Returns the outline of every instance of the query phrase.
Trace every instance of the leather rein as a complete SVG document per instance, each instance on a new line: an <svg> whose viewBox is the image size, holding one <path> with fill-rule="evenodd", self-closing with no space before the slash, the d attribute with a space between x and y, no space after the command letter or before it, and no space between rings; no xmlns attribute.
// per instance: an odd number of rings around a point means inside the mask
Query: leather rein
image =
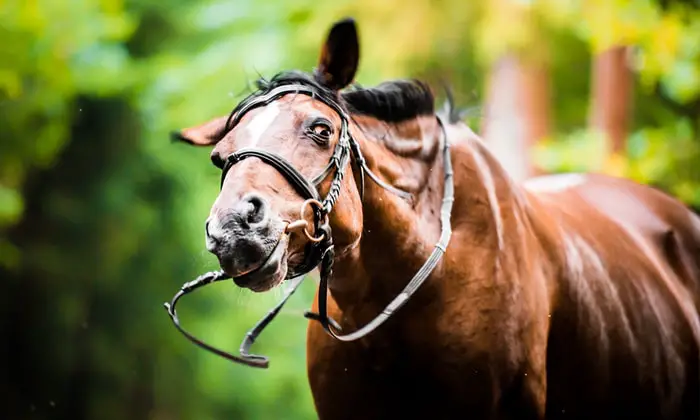
<svg viewBox="0 0 700 420"><path fill-rule="evenodd" d="M282 300L274 307L246 334L239 348L239 355L234 355L207 344L193 336L181 327L175 308L177 302L184 295L210 283L231 279L223 270L206 273L183 285L169 303L163 304L175 326L185 337L198 346L234 362L253 367L266 368L270 365L267 357L250 353L250 348L266 326L273 320L310 271L319 266L320 278L318 297L319 313L305 312L306 318L319 322L327 333L340 341L353 341L368 335L382 324L397 310L404 305L429 276L445 252L451 237L451 212L454 199L454 188L452 167L448 142L443 121L437 116L438 122L443 131L444 189L441 210L441 235L430 256L406 286L385 308L382 312L364 326L348 334L342 334L342 327L328 315L327 308L328 282L333 274L334 247L331 228L328 222L328 215L332 210L338 197L347 165L352 157L360 172L360 197L364 197L364 180L365 174L381 187L404 198L410 198L411 194L396 188L379 179L367 166L358 143L348 132L349 116L337 102L327 99L310 86L298 84L286 84L274 88L265 93L255 95L230 116L226 126L233 127L247 111L259 106L264 106L289 93L305 94L323 102L339 114L341 121L339 139L329 163L321 173L310 181L301 174L289 161L274 153L260 149L248 148L241 149L228 156L222 171L221 186L233 165L249 157L255 157L278 170L305 200L301 209L300 220L289 224L287 229L302 229L309 239L306 246L304 262L295 267L290 267L286 277L291 283ZM333 177L328 194L322 199L316 187L333 172ZM313 236L309 231L303 212L309 207L312 209L314 217Z"/></svg>

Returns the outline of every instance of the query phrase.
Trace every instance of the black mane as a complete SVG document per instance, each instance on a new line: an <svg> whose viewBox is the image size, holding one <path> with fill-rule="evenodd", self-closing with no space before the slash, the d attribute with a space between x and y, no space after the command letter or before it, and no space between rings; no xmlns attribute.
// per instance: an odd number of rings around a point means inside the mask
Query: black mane
<svg viewBox="0 0 700 420"><path fill-rule="evenodd" d="M399 122L414 118L421 115L430 115L434 113L434 98L432 90L426 83L413 79L388 81L371 88L363 88L358 85L354 85L339 94L326 88L319 83L309 74L297 71L288 71L277 74L269 80L262 78L256 82L258 90L251 96L257 96L265 93L281 85L300 84L311 87L326 100L333 101L352 114L368 115L387 122ZM247 101L246 98L237 108Z"/></svg>
<svg viewBox="0 0 700 420"><path fill-rule="evenodd" d="M422 81L411 79L409 80L397 80L384 82L372 88L362 88L358 86L354 86L349 90L341 94L343 99L354 113L369 115L381 120L391 122L398 122L422 115L429 115L434 113L434 96L429 86Z"/></svg>

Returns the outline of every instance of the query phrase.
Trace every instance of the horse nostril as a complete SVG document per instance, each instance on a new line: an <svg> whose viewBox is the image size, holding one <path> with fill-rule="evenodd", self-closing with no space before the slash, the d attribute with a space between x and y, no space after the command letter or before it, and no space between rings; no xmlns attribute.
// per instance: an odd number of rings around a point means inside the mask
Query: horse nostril
<svg viewBox="0 0 700 420"><path fill-rule="evenodd" d="M205 233L208 238L211 238L211 234L209 229L210 223L210 222L208 219L205 223Z"/></svg>
<svg viewBox="0 0 700 420"><path fill-rule="evenodd" d="M265 220L266 213L265 204L264 200L260 197L256 195L251 195L245 198L246 203L248 206L246 221L250 224L258 224Z"/></svg>
<svg viewBox="0 0 700 420"><path fill-rule="evenodd" d="M225 162L218 151L213 151L210 156L211 161L213 165L220 169L224 169Z"/></svg>

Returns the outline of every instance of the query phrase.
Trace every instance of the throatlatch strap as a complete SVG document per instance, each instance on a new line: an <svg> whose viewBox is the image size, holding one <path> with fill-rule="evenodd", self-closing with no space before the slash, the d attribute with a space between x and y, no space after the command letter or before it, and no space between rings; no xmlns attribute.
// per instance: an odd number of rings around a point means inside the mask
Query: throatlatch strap
<svg viewBox="0 0 700 420"><path fill-rule="evenodd" d="M382 324L397 310L402 307L430 275L445 252L450 240L452 232L451 223L451 212L454 200L454 188L453 173L448 139L442 121L437 118L443 132L444 144L443 150L444 168L444 191L441 209L441 233L440 238L431 254L422 267L405 287L385 308L381 313L364 326L354 332L344 335L340 334L334 330L334 321L328 316L327 309L328 280L332 275L332 251L331 258L326 258L329 254L323 256L318 296L319 314L307 313L306 318L319 321L325 330L336 339L343 341L353 341L366 336Z"/></svg>

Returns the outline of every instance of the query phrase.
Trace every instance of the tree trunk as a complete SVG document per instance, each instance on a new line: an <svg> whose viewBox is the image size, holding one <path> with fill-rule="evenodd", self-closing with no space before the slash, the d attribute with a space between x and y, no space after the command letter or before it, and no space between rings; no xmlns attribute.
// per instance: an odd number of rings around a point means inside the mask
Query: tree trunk
<svg viewBox="0 0 700 420"><path fill-rule="evenodd" d="M590 124L593 129L604 134L608 143L608 152L614 155L624 154L626 147L626 140L631 112L632 73L626 61L627 47L617 46L604 51L596 55L593 60L592 89L592 97L590 115Z"/></svg>
<svg viewBox="0 0 700 420"><path fill-rule="evenodd" d="M503 57L495 63L488 81L486 114L482 133L485 140L512 177L518 181L543 173L532 161L531 150L534 145L549 134L549 78L547 66L541 63L537 64L526 62L512 53Z"/></svg>

